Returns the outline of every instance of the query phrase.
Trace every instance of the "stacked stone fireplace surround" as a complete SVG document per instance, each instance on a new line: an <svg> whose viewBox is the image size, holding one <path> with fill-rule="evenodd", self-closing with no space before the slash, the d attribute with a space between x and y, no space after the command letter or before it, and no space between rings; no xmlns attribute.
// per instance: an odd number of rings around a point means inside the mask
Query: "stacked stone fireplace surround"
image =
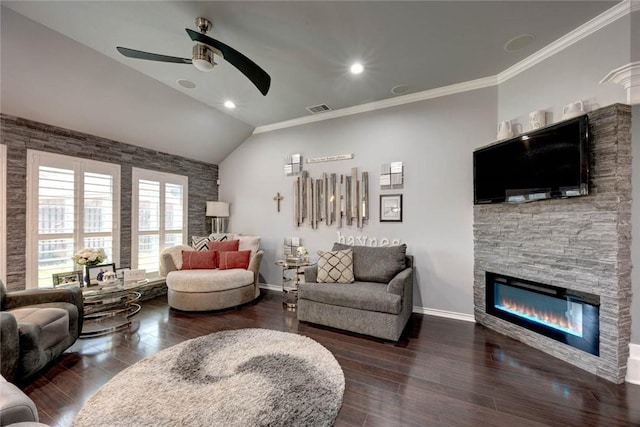
<svg viewBox="0 0 640 427"><path fill-rule="evenodd" d="M623 383L625 377L631 326L631 180L632 168L631 145L631 110L628 105L614 104L589 113L590 154L590 192L588 196L514 204L475 205L474 210L474 315L478 323L615 383ZM595 356L490 315L486 314L485 277L487 271L598 295L600 299L600 355Z"/></svg>

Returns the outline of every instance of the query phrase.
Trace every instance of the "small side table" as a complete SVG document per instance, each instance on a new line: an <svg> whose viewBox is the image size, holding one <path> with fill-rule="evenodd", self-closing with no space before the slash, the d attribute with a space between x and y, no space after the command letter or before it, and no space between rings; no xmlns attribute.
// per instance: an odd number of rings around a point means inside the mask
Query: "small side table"
<svg viewBox="0 0 640 427"><path fill-rule="evenodd" d="M283 306L289 310L295 310L297 306L298 287L300 283L304 283L304 269L315 264L307 261L293 260L277 260L275 264L282 267L282 279L283 301Z"/></svg>

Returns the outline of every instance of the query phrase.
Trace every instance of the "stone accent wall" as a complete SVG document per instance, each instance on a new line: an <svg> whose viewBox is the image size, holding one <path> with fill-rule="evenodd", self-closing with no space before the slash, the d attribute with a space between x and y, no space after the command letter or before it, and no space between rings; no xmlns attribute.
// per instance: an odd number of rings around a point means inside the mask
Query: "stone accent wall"
<svg viewBox="0 0 640 427"><path fill-rule="evenodd" d="M26 220L26 174L27 150L30 149L118 164L121 166L120 260L116 266L130 266L131 258L131 229L132 167L136 167L188 176L188 236L208 234L208 228L205 207L207 200L217 200L217 192L218 166L161 152L16 117L0 114L0 143L7 145L8 164L7 168L7 286L9 290L25 289L26 266L25 262ZM186 141L176 141L177 145Z"/></svg>
<svg viewBox="0 0 640 427"><path fill-rule="evenodd" d="M166 283L163 279L163 281L156 282L145 285L137 289L141 294L141 298L138 300L141 302L149 300L161 295L167 295L167 288Z"/></svg>
<svg viewBox="0 0 640 427"><path fill-rule="evenodd" d="M475 205L474 210L474 308L476 321L486 326L613 382L624 383L630 336L631 268L631 109L628 105L615 104L589 113L590 151L590 195L581 197L516 204ZM485 313L485 271L489 271L598 295L600 299L600 357L594 356Z"/></svg>

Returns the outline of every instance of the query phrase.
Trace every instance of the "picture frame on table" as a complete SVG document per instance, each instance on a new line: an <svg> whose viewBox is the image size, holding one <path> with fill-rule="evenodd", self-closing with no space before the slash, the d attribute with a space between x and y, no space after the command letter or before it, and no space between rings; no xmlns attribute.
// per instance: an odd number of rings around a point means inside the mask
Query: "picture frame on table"
<svg viewBox="0 0 640 427"><path fill-rule="evenodd" d="M402 194L392 194L390 195L380 195L380 222L402 222L402 206L403 198Z"/></svg>
<svg viewBox="0 0 640 427"><path fill-rule="evenodd" d="M127 271L131 270L130 267L123 267L119 268L116 268L116 276L119 280L120 279L124 280L124 272Z"/></svg>
<svg viewBox="0 0 640 427"><path fill-rule="evenodd" d="M77 271L72 271L60 273L56 273L52 274L53 284L53 288L61 288L77 286L78 287L84 287L84 283L82 275L82 270L75 270Z"/></svg>
<svg viewBox="0 0 640 427"><path fill-rule="evenodd" d="M104 264L93 266L86 266L87 287L100 285L102 281L102 276L107 272L116 272L115 263L109 264Z"/></svg>
<svg viewBox="0 0 640 427"><path fill-rule="evenodd" d="M123 278L125 283L137 282L145 280L146 276L146 269L137 269L133 270L129 269L129 270L124 271Z"/></svg>

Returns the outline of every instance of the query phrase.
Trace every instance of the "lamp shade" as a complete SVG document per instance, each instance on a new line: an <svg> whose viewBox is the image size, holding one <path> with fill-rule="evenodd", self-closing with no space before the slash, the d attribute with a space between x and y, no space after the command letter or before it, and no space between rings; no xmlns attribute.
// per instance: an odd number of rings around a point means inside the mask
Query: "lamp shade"
<svg viewBox="0 0 640 427"><path fill-rule="evenodd" d="M219 217L229 217L229 203L225 202L213 201L206 201L206 216Z"/></svg>

